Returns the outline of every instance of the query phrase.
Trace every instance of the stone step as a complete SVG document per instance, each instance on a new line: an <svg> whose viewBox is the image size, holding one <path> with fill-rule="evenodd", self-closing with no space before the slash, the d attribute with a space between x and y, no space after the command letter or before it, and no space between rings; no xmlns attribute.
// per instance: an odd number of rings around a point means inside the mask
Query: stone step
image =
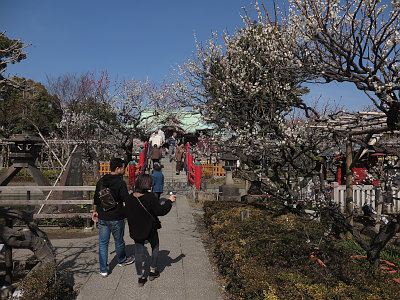
<svg viewBox="0 0 400 300"><path fill-rule="evenodd" d="M172 192L176 192L189 191L191 187L187 185L187 182L164 182L164 192L168 193L172 191Z"/></svg>
<svg viewBox="0 0 400 300"><path fill-rule="evenodd" d="M163 157L160 162L163 167L162 172L164 176L164 190L165 192L176 191L186 191L190 188L187 183L187 176L185 171L181 171L181 172L178 176L176 173L176 162L174 161L170 162L168 157Z"/></svg>

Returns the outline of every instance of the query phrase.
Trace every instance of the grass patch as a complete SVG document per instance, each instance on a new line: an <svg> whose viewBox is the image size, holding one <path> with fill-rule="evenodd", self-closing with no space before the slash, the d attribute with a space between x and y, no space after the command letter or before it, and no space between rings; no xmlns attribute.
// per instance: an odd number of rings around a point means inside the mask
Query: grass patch
<svg viewBox="0 0 400 300"><path fill-rule="evenodd" d="M86 231L82 229L76 229L62 228L58 229L50 228L44 228L43 230L47 235L50 239L72 239L85 238L98 235L98 229L95 229Z"/></svg>
<svg viewBox="0 0 400 300"><path fill-rule="evenodd" d="M398 267L400 267L400 248L397 246L395 246L391 245L393 246L388 246L382 250L381 255L381 259L386 260L394 264ZM338 246L342 248L347 250L352 255L362 255L366 256L366 252L358 245L354 239L348 239L350 240L346 240L340 241L338 242Z"/></svg>

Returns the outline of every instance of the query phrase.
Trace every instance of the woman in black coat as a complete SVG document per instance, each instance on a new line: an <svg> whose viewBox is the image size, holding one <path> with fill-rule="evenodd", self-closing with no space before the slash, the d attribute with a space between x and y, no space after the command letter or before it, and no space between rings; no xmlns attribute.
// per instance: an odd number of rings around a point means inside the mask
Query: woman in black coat
<svg viewBox="0 0 400 300"><path fill-rule="evenodd" d="M157 217L165 215L171 210L172 204L176 200L176 196L173 195L161 205L159 201L154 194L150 192L152 185L152 176L147 174L142 174L137 177L135 181L135 191L126 203L125 211L128 222L130 236L135 242L135 262L139 286L143 286L147 280L145 276L143 266L145 255L145 245L144 247L145 240L148 240L152 248L152 252L150 265L149 280L153 280L161 275L157 269L157 261L159 249L159 240L157 228L155 223L159 222Z"/></svg>

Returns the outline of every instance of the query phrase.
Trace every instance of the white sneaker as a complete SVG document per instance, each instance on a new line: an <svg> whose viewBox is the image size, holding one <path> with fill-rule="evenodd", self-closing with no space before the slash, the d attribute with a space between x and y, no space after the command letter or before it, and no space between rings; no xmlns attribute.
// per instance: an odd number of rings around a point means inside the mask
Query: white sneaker
<svg viewBox="0 0 400 300"><path fill-rule="evenodd" d="M104 278L106 278L108 276L108 272L100 272L99 274Z"/></svg>

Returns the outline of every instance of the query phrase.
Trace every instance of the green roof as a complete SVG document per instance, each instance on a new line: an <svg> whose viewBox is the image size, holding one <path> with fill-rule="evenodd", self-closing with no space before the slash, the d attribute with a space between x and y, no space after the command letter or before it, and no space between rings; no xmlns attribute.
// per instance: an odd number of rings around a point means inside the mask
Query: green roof
<svg viewBox="0 0 400 300"><path fill-rule="evenodd" d="M164 111L159 113L155 111L143 111L141 117L141 126L149 129L149 131L154 131L165 126L172 126L180 128L186 133L194 133L200 130L212 129L216 126L209 124L204 123L201 118L201 114L197 112L189 111Z"/></svg>

